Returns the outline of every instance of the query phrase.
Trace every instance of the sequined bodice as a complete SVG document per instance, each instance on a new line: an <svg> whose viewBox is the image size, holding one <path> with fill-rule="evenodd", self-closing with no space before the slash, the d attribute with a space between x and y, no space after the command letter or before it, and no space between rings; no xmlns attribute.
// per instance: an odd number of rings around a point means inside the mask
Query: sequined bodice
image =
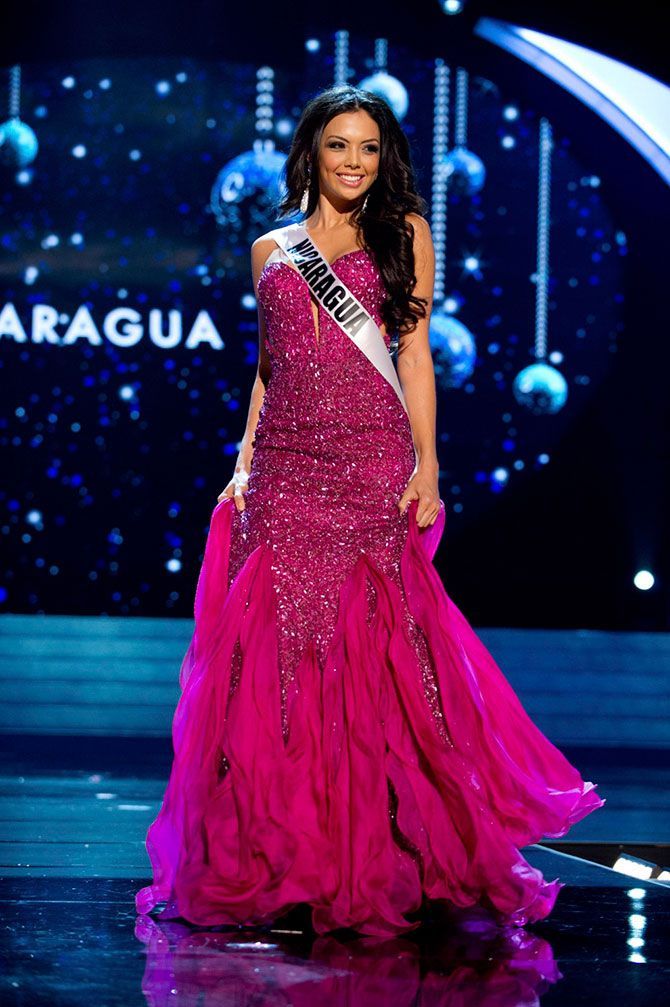
<svg viewBox="0 0 670 1007"><path fill-rule="evenodd" d="M312 299L308 282L289 262L273 259L264 266L258 284L258 295L265 313L268 339L268 348L272 362L283 363L287 356L290 362L297 360L303 347L312 350L319 346L337 354L337 347L346 347L350 340L326 311ZM380 327L382 323L380 308L386 294L381 275L372 259L364 249L355 249L340 256L331 263L331 268L352 290ZM282 336L288 326L292 331L296 329L304 339L292 339L284 346ZM318 310L318 341L311 309L311 302ZM385 335L385 343L389 346L389 337Z"/></svg>
<svg viewBox="0 0 670 1007"><path fill-rule="evenodd" d="M398 562L407 527L407 517L399 514L396 504L415 466L411 423L393 387L323 307L318 307L319 341L316 337L313 309L318 306L305 279L291 264L276 256L262 268L257 291L266 326L266 344L272 367L255 431L252 467L244 512L235 515L229 576L233 578L250 552L264 541L271 541L274 555L273 576L280 599L279 608L281 664L287 677L307 642L314 638L322 656L334 623L339 586L362 549L397 581ZM366 250L357 249L340 256L330 266L380 326L380 308L387 295L379 269Z"/></svg>
<svg viewBox="0 0 670 1007"><path fill-rule="evenodd" d="M266 345L272 368L272 375L267 388L256 434L258 444L271 437L286 446L286 437L310 429L339 436L376 428L395 428L411 439L411 429L405 412L394 390L331 316L313 297L306 279L288 262L276 258L266 262L258 281L258 298L264 314L266 329ZM383 324L380 308L387 295L381 274L371 256L364 249L356 249L339 256L330 267L365 307L380 328ZM384 332L385 344L390 347L390 336Z"/></svg>

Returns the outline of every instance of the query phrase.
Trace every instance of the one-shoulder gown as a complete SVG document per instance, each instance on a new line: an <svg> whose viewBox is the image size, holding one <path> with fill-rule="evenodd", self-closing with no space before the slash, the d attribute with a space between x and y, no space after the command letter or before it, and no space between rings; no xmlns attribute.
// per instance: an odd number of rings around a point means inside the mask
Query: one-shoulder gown
<svg viewBox="0 0 670 1007"><path fill-rule="evenodd" d="M560 835L605 801L530 719L500 668L447 592L432 561L446 522L444 502L434 525L420 529L414 500L402 515L396 506L416 466L410 420L393 387L312 296L308 283L277 247L264 266L258 284L272 369L258 420L244 511L227 497L213 508L195 595L195 626L180 672L181 694L173 720L174 759L162 806L146 837L154 881L136 894L136 909L143 914L164 902L159 918L182 918L197 925L268 924L302 902L308 904L317 934L348 926L363 934L390 935L417 928L427 899L456 907L481 905L518 926L548 916L564 883L546 879L523 858L520 847ZM384 283L371 253L359 248L336 259L331 266L380 325Z"/></svg>

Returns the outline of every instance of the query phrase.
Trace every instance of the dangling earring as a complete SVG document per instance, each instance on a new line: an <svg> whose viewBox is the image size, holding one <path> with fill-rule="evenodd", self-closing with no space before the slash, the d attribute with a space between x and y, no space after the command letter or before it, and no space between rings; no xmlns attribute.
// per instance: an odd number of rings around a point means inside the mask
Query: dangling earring
<svg viewBox="0 0 670 1007"><path fill-rule="evenodd" d="M302 214L306 214L308 207L309 198L310 182L311 174L312 173L308 172L307 180L307 184L303 192L300 204L300 211Z"/></svg>
<svg viewBox="0 0 670 1007"><path fill-rule="evenodd" d="M369 195L369 191L368 191L365 196L360 209L359 214L359 215L363 213L365 210L367 203ZM377 176L377 175L375 175L373 179L373 183Z"/></svg>

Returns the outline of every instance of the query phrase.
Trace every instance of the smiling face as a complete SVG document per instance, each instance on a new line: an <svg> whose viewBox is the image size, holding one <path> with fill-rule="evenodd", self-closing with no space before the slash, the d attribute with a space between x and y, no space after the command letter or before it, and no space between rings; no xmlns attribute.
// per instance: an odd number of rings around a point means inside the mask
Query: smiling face
<svg viewBox="0 0 670 1007"><path fill-rule="evenodd" d="M363 198L377 176L380 159L380 131L377 123L365 110L359 110L338 114L328 122L322 134L319 152L319 187L321 193L328 196L333 203Z"/></svg>

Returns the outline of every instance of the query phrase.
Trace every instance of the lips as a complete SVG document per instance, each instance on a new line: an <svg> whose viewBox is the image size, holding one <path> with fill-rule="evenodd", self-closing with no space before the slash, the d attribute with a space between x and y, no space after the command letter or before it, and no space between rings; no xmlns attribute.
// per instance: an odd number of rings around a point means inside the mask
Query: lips
<svg viewBox="0 0 670 1007"><path fill-rule="evenodd" d="M358 187L362 183L364 176L347 175L343 174L337 173L342 182L346 185L353 187Z"/></svg>

